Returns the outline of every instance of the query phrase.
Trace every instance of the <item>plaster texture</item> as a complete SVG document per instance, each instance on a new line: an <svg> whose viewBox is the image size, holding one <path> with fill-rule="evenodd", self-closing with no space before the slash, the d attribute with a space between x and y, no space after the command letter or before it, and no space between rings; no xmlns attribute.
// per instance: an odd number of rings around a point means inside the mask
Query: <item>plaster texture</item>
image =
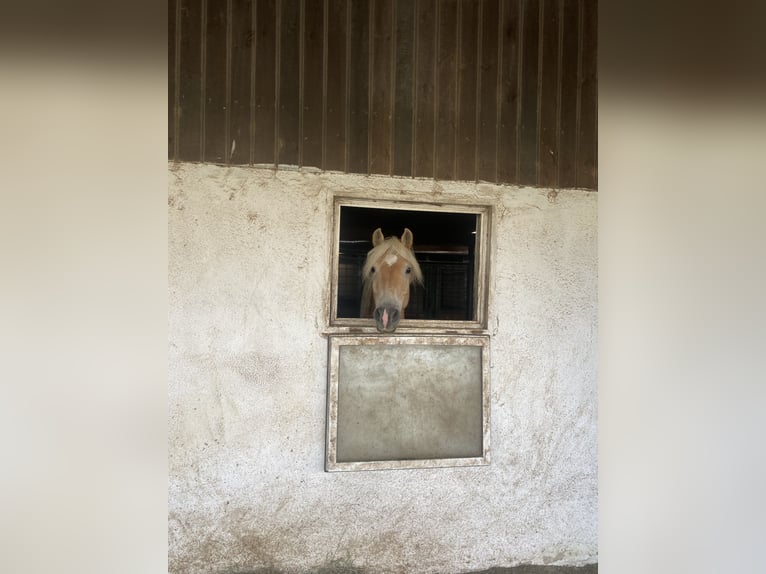
<svg viewBox="0 0 766 574"><path fill-rule="evenodd" d="M454 573L527 564L575 566L597 563L597 194L583 191L552 192L530 188L309 172L183 164L169 166L169 572L181 574L269 571L291 573L328 571ZM493 203L489 321L491 357L491 465L477 467L324 473L328 306L332 199L334 193L424 200Z"/></svg>

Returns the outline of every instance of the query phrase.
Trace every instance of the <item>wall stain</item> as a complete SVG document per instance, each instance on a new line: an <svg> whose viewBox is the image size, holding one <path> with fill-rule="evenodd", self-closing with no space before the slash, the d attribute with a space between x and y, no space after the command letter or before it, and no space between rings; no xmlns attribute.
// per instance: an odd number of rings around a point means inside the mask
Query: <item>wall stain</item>
<svg viewBox="0 0 766 574"><path fill-rule="evenodd" d="M172 193L168 195L168 207L177 209L179 211L183 211L185 207L183 202L184 196L182 192L178 192L174 194Z"/></svg>

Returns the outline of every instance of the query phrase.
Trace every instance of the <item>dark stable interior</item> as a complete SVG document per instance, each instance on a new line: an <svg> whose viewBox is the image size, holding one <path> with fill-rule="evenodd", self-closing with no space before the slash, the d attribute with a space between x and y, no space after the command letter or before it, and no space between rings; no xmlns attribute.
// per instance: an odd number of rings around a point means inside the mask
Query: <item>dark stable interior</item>
<svg viewBox="0 0 766 574"><path fill-rule="evenodd" d="M413 286L405 315L407 319L446 320L474 320L473 284L477 214L341 206L337 314L339 318L352 318L360 316L362 285L361 270L368 252L372 247L372 233L380 226L385 237L394 236L401 237L405 227L413 232L415 254L423 272L424 286Z"/></svg>

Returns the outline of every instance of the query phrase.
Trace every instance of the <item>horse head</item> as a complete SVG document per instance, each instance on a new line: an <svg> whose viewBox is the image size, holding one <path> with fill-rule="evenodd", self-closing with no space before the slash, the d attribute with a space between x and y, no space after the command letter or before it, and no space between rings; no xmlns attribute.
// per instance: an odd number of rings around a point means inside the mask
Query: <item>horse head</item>
<svg viewBox="0 0 766 574"><path fill-rule="evenodd" d="M372 312L378 331L389 333L395 331L409 302L411 283L416 282L423 284L422 272L413 252L413 234L407 227L400 238L392 237L384 238L382 231L379 227L374 232L372 238L373 247L369 252L362 271L364 286L362 309L364 316Z"/></svg>

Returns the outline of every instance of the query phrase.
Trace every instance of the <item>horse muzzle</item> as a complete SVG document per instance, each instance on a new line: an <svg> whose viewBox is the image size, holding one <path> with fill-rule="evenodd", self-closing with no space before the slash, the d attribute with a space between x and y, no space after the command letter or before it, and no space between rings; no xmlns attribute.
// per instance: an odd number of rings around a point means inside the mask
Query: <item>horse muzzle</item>
<svg viewBox="0 0 766 574"><path fill-rule="evenodd" d="M400 310L391 306L380 306L375 309L374 313L374 317L378 331L388 333L393 332L397 327L399 323L401 315Z"/></svg>

